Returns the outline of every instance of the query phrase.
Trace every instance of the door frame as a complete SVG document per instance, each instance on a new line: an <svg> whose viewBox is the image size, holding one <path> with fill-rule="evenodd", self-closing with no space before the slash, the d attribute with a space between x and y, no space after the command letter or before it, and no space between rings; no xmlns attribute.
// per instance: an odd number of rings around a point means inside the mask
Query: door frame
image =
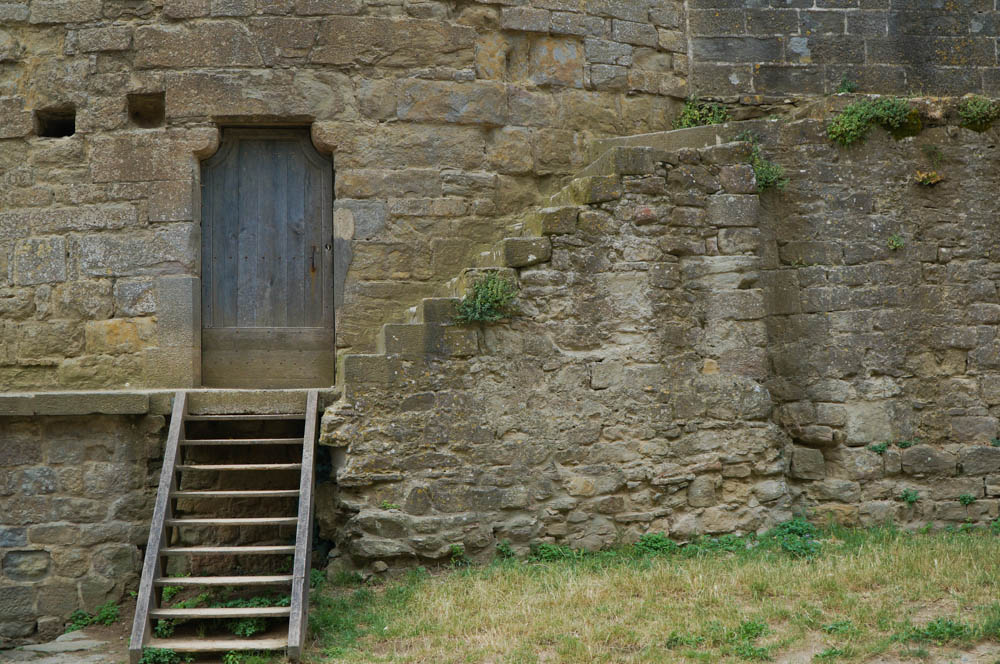
<svg viewBox="0 0 1000 664"><path fill-rule="evenodd" d="M312 150L303 149L302 153L313 165L329 170L330 186L329 210L331 229L329 241L334 246L333 216L336 199L336 169L333 152L325 152L318 147L313 139L312 124L284 123L278 124L221 124L216 126L218 139L215 150L209 154L195 155L193 192L198 228L199 246L204 242L203 188L202 175L204 167L213 166L226 159L239 141L230 139L237 137L267 134L279 136L284 133L297 139L308 136ZM204 356L202 337L205 330L202 314L202 278L206 267L202 264L203 248L199 248L197 276L184 292L191 294L190 308L194 354L194 367L193 386L211 389L299 389L295 388L223 388L205 385L202 371ZM336 330L338 279L342 278L338 271L336 251L333 251L332 269L328 277L331 281L333 326L330 351L336 359ZM336 363L335 359L330 368L329 385L312 387L329 387L336 383ZM253 339L253 328L245 328ZM295 141L299 146L303 147L303 142ZM305 330L313 328L299 328Z"/></svg>

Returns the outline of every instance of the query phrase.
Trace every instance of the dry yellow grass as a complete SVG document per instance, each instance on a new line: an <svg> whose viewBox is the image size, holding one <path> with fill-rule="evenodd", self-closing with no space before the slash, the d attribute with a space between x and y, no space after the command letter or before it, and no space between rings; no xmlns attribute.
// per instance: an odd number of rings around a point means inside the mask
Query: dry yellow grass
<svg viewBox="0 0 1000 664"><path fill-rule="evenodd" d="M314 610L317 641L311 661L456 663L461 662L529 663L534 662L740 662L753 660L843 662L948 661L949 653L976 648L964 661L993 663L1000 658L1000 538L990 534L909 535L878 531L842 534L825 541L822 554L811 560L793 558L779 551L643 558L624 555L580 562L514 563L454 572L370 591L327 589ZM969 634L944 644L905 638L907 630L941 617L969 626ZM338 605L344 614L341 628L323 622L323 613ZM330 632L336 629L356 630L347 636Z"/></svg>

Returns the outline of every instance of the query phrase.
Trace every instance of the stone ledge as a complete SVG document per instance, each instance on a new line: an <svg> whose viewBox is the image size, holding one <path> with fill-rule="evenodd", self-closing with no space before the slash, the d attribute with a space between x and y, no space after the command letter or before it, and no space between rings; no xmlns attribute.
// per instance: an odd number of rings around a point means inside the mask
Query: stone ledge
<svg viewBox="0 0 1000 664"><path fill-rule="evenodd" d="M86 391L11 393L0 394L0 417L23 416L120 415L170 414L173 394L178 390L119 390L115 391ZM228 414L292 412L304 408L306 390L239 390L207 389L186 390L189 396L189 411L193 413L207 412ZM340 388L319 388L322 408L340 398Z"/></svg>

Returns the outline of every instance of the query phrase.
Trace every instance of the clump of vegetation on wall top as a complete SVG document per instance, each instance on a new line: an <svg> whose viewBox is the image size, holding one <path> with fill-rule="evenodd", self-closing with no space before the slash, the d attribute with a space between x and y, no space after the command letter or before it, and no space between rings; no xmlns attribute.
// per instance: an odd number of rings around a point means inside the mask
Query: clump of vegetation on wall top
<svg viewBox="0 0 1000 664"><path fill-rule="evenodd" d="M749 142L751 146L750 164L754 170L758 193L771 189L784 189L789 180L785 175L785 171L783 167L765 158L762 153L759 139L753 132L745 131L736 136L736 140Z"/></svg>
<svg viewBox="0 0 1000 664"><path fill-rule="evenodd" d="M509 318L515 314L517 310L514 301L519 293L519 287L514 281L506 278L493 271L476 280L458 305L457 310L456 321L460 323L487 322L495 322Z"/></svg>
<svg viewBox="0 0 1000 664"><path fill-rule="evenodd" d="M960 104L958 109L961 120L961 126L980 132L987 130L1000 115L1000 105L987 98L975 95L966 98Z"/></svg>
<svg viewBox="0 0 1000 664"><path fill-rule="evenodd" d="M700 102L693 98L689 98L685 102L681 112L671 125L675 129L688 128L716 124L721 124L730 120L729 112L723 105L716 103Z"/></svg>
<svg viewBox="0 0 1000 664"><path fill-rule="evenodd" d="M896 97L881 97L876 99L862 100L849 105L834 118L827 127L827 135L833 141L843 146L847 146L863 140L871 128L877 125L887 129L895 139L918 134L922 127L919 112L904 99Z"/></svg>

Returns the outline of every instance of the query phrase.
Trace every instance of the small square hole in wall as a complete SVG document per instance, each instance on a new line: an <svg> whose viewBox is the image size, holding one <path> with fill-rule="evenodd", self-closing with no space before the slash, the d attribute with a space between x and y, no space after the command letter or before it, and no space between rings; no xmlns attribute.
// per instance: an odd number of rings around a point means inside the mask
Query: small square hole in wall
<svg viewBox="0 0 1000 664"><path fill-rule="evenodd" d="M128 110L130 122L135 126L142 128L153 128L163 126L165 121L165 95L162 91L153 93L137 93L128 95Z"/></svg>
<svg viewBox="0 0 1000 664"><path fill-rule="evenodd" d="M36 110L35 115L35 128L37 136L55 138L71 136L75 134L76 109L72 106L62 106Z"/></svg>

